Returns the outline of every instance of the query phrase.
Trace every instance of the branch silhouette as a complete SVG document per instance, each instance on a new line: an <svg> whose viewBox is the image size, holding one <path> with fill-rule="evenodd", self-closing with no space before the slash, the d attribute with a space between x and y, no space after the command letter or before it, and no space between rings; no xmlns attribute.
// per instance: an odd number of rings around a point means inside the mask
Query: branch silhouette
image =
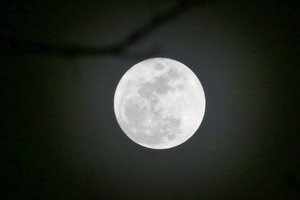
<svg viewBox="0 0 300 200"><path fill-rule="evenodd" d="M153 49L143 53L131 53L127 52L127 49L134 44L139 42L156 29L166 23L174 19L181 14L198 5L203 5L212 1L206 0L180 0L169 10L151 19L146 23L120 41L114 44L105 46L97 47L74 45L65 45L53 44L37 42L26 40L19 39L11 37L2 37L1 40L4 41L4 46L7 46L8 51L17 54L40 54L61 55L73 57L76 56L84 56L89 55L93 56L100 55L115 55L129 57L151 56L157 53L157 49Z"/></svg>

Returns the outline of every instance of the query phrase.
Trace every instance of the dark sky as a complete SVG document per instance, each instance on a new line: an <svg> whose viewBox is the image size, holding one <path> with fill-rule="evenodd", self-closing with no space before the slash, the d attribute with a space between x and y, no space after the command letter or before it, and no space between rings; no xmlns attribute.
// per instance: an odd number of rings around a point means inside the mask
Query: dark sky
<svg viewBox="0 0 300 200"><path fill-rule="evenodd" d="M0 70L1 80L1 112L4 116L1 121L1 179L0 195L8 199L296 199L300 198L300 183L299 128L299 108L297 99L299 92L299 61L296 57L296 48L300 41L296 36L296 31L299 8L293 1L156 1L150 0L134 1L39 1L12 0L1 2L0 11L1 25L0 30L1 52ZM134 64L144 59L157 56L175 59L189 66L199 78L205 91L207 105L206 112L201 126L192 138L180 146L166 150L147 149L132 142L119 128L113 112L113 95L118 82L123 74Z"/></svg>

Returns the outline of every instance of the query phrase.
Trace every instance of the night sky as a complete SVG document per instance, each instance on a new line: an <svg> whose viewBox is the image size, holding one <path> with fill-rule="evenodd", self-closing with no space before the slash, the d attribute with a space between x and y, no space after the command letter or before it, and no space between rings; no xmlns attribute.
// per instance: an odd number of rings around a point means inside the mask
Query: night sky
<svg viewBox="0 0 300 200"><path fill-rule="evenodd" d="M202 1L177 1L173 0L159 1L148 0L116 1L111 0L99 1L64 1L52 0L44 1L9 0L0 2L0 36L1 114L1 129L0 148L1 152L0 199L300 199L300 187L299 120L299 64L296 52L299 41L296 32L299 6L291 1L268 0L254 1ZM179 146L165 150L155 150L142 147L131 141L121 130L114 115L113 106L114 92L121 77L134 64L150 57L167 57L180 61L192 69L202 83L206 97L206 112L200 127L191 139Z"/></svg>

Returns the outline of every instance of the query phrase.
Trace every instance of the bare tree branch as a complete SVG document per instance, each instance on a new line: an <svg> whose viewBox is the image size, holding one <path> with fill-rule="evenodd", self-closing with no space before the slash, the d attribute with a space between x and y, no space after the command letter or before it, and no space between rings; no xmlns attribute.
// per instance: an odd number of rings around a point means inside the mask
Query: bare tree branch
<svg viewBox="0 0 300 200"><path fill-rule="evenodd" d="M156 29L171 20L172 20L181 14L198 5L203 5L211 1L207 0L180 0L168 11L153 18L123 39L123 40L111 45L99 47L95 47L74 45L59 45L44 43L30 41L9 37L0 37L1 41L4 41L4 46L8 46L7 51L18 54L48 54L52 55L77 56L82 56L89 55L93 56L98 55L115 55L127 57L136 56L140 57L147 56L157 53L157 50L153 50L142 53L128 53L127 51L130 46L139 42Z"/></svg>

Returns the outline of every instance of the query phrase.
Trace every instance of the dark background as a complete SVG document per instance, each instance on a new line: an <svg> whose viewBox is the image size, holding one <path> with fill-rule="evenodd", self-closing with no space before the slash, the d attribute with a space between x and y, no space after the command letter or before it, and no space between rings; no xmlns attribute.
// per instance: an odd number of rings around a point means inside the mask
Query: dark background
<svg viewBox="0 0 300 200"><path fill-rule="evenodd" d="M148 0L116 1L39 1L1 1L0 9L1 25L0 32L1 50L0 54L1 94L1 154L0 195L7 199L295 199L299 198L300 167L299 160L299 132L297 125L299 109L296 98L299 93L299 63L296 57L296 48L299 42L296 36L298 5L292 1L180 1L173 0L159 1ZM154 150L145 148L134 143L123 134L116 121L113 110L113 95L118 82L123 74L134 64L144 59L157 56L175 59L189 66L199 78L205 90L207 105L203 122L194 136L182 145L166 150Z"/></svg>

